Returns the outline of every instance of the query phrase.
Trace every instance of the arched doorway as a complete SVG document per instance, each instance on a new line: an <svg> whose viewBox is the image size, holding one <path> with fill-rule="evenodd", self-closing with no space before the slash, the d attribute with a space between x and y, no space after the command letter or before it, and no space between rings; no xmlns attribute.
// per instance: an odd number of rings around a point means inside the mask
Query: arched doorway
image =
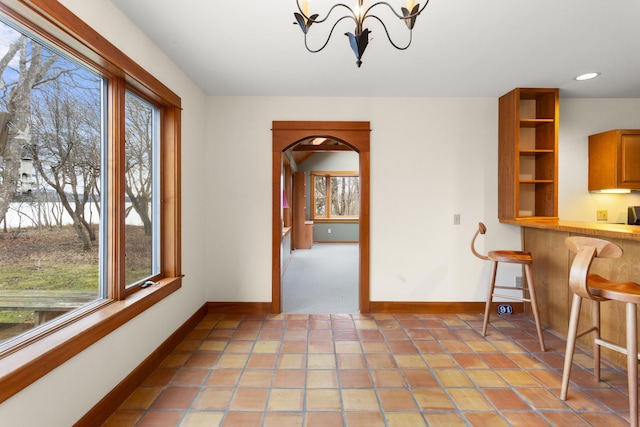
<svg viewBox="0 0 640 427"><path fill-rule="evenodd" d="M316 137L331 138L336 139L347 145L359 154L359 170L361 182L361 199L359 229L360 248L359 285L359 309L362 314L369 311L370 242L369 238L370 214L370 122L331 122L309 121L274 121L272 125L272 278L272 299L271 312L276 313L281 313L281 255L280 251L282 238L281 203L281 177L284 152L292 146L305 139Z"/></svg>

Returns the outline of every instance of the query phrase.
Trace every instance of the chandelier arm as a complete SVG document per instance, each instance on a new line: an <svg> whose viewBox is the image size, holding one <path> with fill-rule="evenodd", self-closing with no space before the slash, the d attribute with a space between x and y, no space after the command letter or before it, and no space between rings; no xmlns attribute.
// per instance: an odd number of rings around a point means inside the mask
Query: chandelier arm
<svg viewBox="0 0 640 427"><path fill-rule="evenodd" d="M326 47L331 38L332 34L334 31L339 22L345 19L352 19L354 18L346 15L338 19L334 24L326 40L322 46L318 49L314 50L315 49L310 49L307 43L307 34L305 33L304 37L305 47L309 52L314 53L320 52L322 50ZM313 22L317 22L319 21L315 21Z"/></svg>
<svg viewBox="0 0 640 427"><path fill-rule="evenodd" d="M405 19L416 17L421 14L421 13L426 7L430 0L425 0L424 4L416 13L405 16L400 14L394 9L392 5L387 2L383 1L377 2L368 7L364 13L362 18L363 22L367 17L374 17L379 20L381 20L374 15L369 15L369 11L378 5L384 5L388 7L392 12L397 17L404 20Z"/></svg>
<svg viewBox="0 0 640 427"><path fill-rule="evenodd" d="M332 6L325 17L321 19L312 19L303 12L301 8L298 0L296 1L297 6L300 13L306 20L317 24L322 23L328 20L330 16L334 9L338 7L342 7L346 8L350 12L355 20L355 13L353 9L349 6L343 3L338 3ZM337 21L338 22L349 16L344 16Z"/></svg>
<svg viewBox="0 0 640 427"><path fill-rule="evenodd" d="M378 17L375 15L369 15L368 17L378 20L384 29L385 32L388 40L393 47L399 50L405 50L411 45L412 39L412 32L410 29L409 32L410 37L406 46L402 47L395 44L390 35L386 26L382 20Z"/></svg>

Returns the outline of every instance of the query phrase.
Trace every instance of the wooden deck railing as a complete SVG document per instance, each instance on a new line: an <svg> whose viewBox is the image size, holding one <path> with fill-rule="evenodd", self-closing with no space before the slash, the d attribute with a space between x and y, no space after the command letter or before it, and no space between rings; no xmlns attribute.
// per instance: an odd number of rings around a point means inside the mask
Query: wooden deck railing
<svg viewBox="0 0 640 427"><path fill-rule="evenodd" d="M0 311L14 310L25 311L33 311L35 315L34 323L37 326L62 314L82 306L98 298L97 292L83 291L57 290L0 290Z"/></svg>

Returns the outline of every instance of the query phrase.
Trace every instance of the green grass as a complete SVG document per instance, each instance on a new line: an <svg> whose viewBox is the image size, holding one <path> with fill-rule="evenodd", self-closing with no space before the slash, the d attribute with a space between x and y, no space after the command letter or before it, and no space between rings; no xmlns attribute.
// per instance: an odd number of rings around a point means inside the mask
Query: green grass
<svg viewBox="0 0 640 427"><path fill-rule="evenodd" d="M61 264L45 268L36 268L31 265L14 264L0 268L0 290L70 290L87 291L98 290L98 266L83 264ZM9 310L0 312L0 323L31 323L35 320L33 311L24 311Z"/></svg>
<svg viewBox="0 0 640 427"><path fill-rule="evenodd" d="M99 261L99 254L97 246L88 251L83 251L74 228L69 226L51 230L23 229L18 234L4 233L0 232L0 291L73 291L97 293L100 282ZM148 251L151 237L145 236L142 227L131 227L127 236L130 249L125 272L127 283L134 283L147 277L150 273ZM29 324L34 322L33 311L0 311L0 337L2 328L1 324Z"/></svg>
<svg viewBox="0 0 640 427"><path fill-rule="evenodd" d="M31 266L18 265L7 266L0 269L0 290L70 290L89 291L97 289L99 282L98 278L99 270L97 265L75 264L60 264L45 268L36 268Z"/></svg>
<svg viewBox="0 0 640 427"><path fill-rule="evenodd" d="M8 310L6 311L0 311L0 324L5 323L15 324L24 323L34 323L34 311L28 311Z"/></svg>
<svg viewBox="0 0 640 427"><path fill-rule="evenodd" d="M99 271L97 265L77 264L61 264L45 268L35 268L31 265L27 266L16 265L0 268L0 290L54 290L97 291L99 282L98 277ZM9 310L0 312L0 323L32 323L34 315L32 311L22 311ZM127 283L133 283L148 276L148 268L138 271L127 271Z"/></svg>
<svg viewBox="0 0 640 427"><path fill-rule="evenodd" d="M147 268L140 270L127 270L125 274L125 280L128 286L129 285L130 285L147 278L148 276L149 278L150 270Z"/></svg>

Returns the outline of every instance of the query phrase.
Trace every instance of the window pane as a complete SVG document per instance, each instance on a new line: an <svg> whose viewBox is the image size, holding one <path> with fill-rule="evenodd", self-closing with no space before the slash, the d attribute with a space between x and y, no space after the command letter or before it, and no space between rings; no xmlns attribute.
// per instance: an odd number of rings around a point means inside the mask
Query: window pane
<svg viewBox="0 0 640 427"><path fill-rule="evenodd" d="M360 197L359 190L359 177L343 176L335 176L330 178L331 194L331 213L330 217L357 217L359 214Z"/></svg>
<svg viewBox="0 0 640 427"><path fill-rule="evenodd" d="M313 176L314 180L314 187L315 209L315 217L326 217L326 176Z"/></svg>
<svg viewBox="0 0 640 427"><path fill-rule="evenodd" d="M0 87L0 214L3 229L0 233L0 344L72 310L82 307L106 294L100 271L100 243L103 130L103 78L92 70L0 21L0 71L3 83Z"/></svg>
<svg viewBox="0 0 640 427"><path fill-rule="evenodd" d="M126 209L125 214L126 280L127 286L134 285L159 273L159 246L157 242L159 237L158 202L158 151L159 113L158 108L127 91L125 102L125 173Z"/></svg>

